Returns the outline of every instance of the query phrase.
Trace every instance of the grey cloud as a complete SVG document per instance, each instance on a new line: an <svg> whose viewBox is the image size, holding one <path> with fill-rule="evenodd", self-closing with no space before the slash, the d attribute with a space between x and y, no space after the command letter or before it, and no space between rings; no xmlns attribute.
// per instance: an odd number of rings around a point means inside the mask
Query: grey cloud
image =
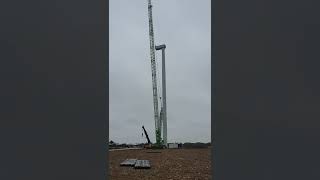
<svg viewBox="0 0 320 180"><path fill-rule="evenodd" d="M156 44L166 43L167 96L168 114L168 140L172 142L181 142L210 141L211 128L211 48L211 17L210 0L202 0L198 1L190 0L153 0L153 13ZM109 138L117 142L135 143L146 141L141 135L141 126L145 125L151 139L155 142L152 92L151 69L149 49L147 1L129 0L111 0L109 4L109 45L110 49L109 64ZM157 52L158 65L160 65L161 55Z"/></svg>

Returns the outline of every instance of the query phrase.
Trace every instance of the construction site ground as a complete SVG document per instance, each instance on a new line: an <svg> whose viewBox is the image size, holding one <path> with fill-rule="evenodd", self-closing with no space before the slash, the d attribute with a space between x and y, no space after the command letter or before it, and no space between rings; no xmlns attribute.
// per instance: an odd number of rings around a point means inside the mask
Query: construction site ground
<svg viewBox="0 0 320 180"><path fill-rule="evenodd" d="M144 180L167 180L194 179L203 180L212 179L211 164L211 148L206 149L164 149L160 150L142 149L135 149L129 150L113 151L109 152L109 171L108 171L110 179L115 180L137 180L135 179ZM135 169L132 167L126 167L120 166L120 163L127 159L134 159L149 160L151 165L151 169ZM160 152L162 153L147 153L150 152Z"/></svg>

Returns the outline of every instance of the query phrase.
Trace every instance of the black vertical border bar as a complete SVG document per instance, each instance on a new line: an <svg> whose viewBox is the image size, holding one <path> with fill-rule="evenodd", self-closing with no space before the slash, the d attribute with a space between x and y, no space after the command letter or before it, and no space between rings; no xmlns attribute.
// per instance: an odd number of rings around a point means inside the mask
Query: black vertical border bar
<svg viewBox="0 0 320 180"><path fill-rule="evenodd" d="M215 98L215 83L214 78L216 77L215 74L215 67L216 69L215 62L216 58L215 53L215 31L214 31L216 27L215 26L216 11L215 10L215 4L213 4L217 1L213 0L215 1L211 1L211 144L212 148L211 155L211 162L212 178L215 179L216 179L216 157L217 159L216 150L216 139L215 141L216 134L215 136L216 130L216 120L214 115L215 113L215 103L216 105Z"/></svg>
<svg viewBox="0 0 320 180"><path fill-rule="evenodd" d="M35 180L83 180L108 179L106 171L107 160L108 116L108 0L56 0L52 1L34 0L2 0L0 4L0 160L0 180L30 179Z"/></svg>
<svg viewBox="0 0 320 180"><path fill-rule="evenodd" d="M212 116L216 130L214 138L216 142L215 162L215 180L243 179L250 180L266 179L279 180L288 179L292 180L299 179L320 180L320 143L319 139L320 135L320 86L319 81L320 73L319 69L320 65L320 20L319 1L303 0L214 0L214 47L213 71L214 69L213 112Z"/></svg>
<svg viewBox="0 0 320 180"><path fill-rule="evenodd" d="M106 67L106 76L107 89L106 96L107 98L106 103L107 101L106 110L107 113L106 118L107 116L106 123L106 127L105 125L106 133L106 138L105 142L107 143L106 146L106 178L107 180L110 176L108 175L110 174L109 163L109 0L101 0L105 2L106 2L106 15L105 13L106 21L106 35L107 39L106 42L107 46L106 51L106 62L107 60Z"/></svg>

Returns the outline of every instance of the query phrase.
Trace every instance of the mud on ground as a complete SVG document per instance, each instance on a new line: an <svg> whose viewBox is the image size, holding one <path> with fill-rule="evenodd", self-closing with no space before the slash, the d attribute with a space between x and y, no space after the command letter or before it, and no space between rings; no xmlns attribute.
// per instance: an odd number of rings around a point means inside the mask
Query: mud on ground
<svg viewBox="0 0 320 180"><path fill-rule="evenodd" d="M169 180L194 179L203 180L212 179L211 164L211 149L174 149L152 150L148 150L145 149L141 150L131 150L115 151L109 152L109 178L112 180L133 180L137 179L142 180ZM135 169L132 167L121 167L120 163L126 159L140 159L149 160L151 165L151 169ZM152 151L159 151L162 153L146 153Z"/></svg>

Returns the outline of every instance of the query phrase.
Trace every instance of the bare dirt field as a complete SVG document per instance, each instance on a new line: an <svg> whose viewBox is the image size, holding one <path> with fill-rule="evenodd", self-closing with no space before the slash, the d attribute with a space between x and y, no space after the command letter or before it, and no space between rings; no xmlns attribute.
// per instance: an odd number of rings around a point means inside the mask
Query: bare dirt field
<svg viewBox="0 0 320 180"><path fill-rule="evenodd" d="M152 150L141 149L139 150L127 150L115 151L109 152L109 175L110 179L115 180L136 180L134 179L145 180L149 179L156 180L167 180L194 179L203 180L212 179L211 164L211 148L207 149L174 149ZM151 165L151 169L135 169L132 167L123 167L119 164L126 159L134 159L149 160ZM162 153L148 153L146 152L159 151Z"/></svg>

